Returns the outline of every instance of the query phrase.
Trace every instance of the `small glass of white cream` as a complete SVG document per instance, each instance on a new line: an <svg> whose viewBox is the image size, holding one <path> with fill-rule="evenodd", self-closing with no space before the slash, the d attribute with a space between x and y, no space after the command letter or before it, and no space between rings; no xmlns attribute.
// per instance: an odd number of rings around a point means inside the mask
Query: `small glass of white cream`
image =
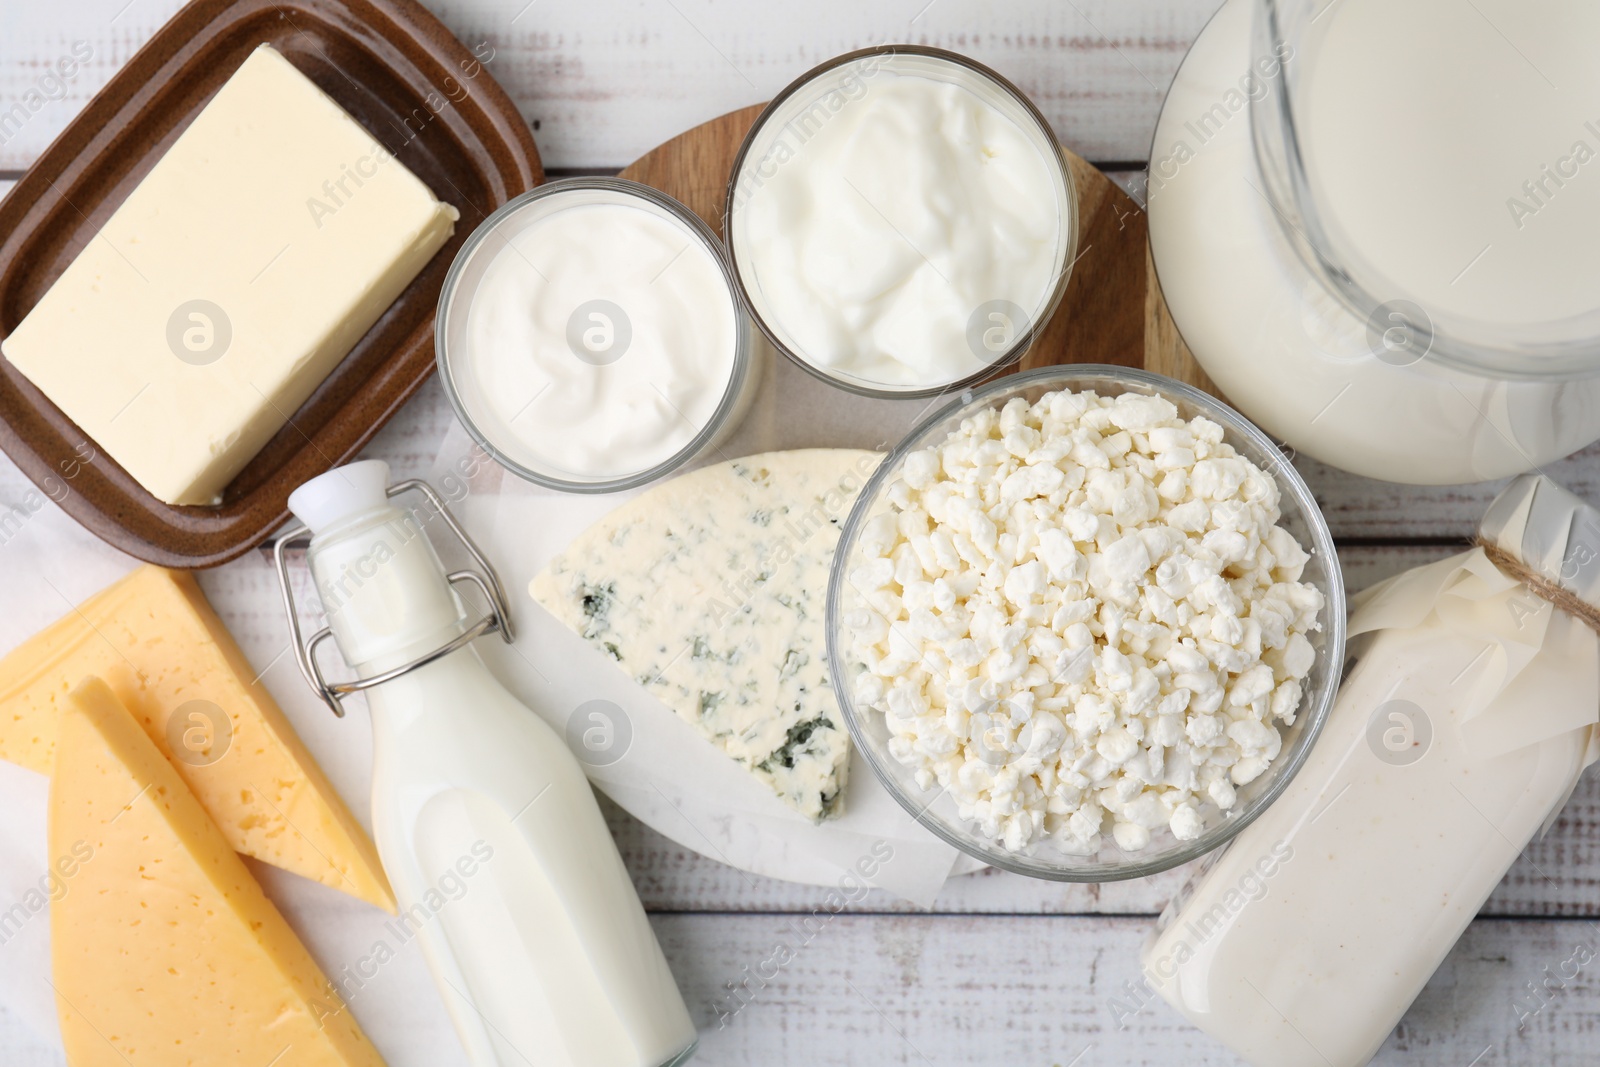
<svg viewBox="0 0 1600 1067"><path fill-rule="evenodd" d="M436 355L441 378L457 415L472 436L502 465L536 484L573 492L611 492L644 484L676 469L725 438L743 417L758 384L765 343L759 339L738 299L723 248L707 225L676 200L647 186L621 179L585 178L551 182L506 203L469 236L444 282L436 324Z"/></svg>
<svg viewBox="0 0 1600 1067"><path fill-rule="evenodd" d="M898 45L852 52L824 63L785 89L762 113L744 142L730 179L724 227L735 275L756 323L777 348L817 377L861 394L894 397L929 395L973 382L1020 359L1060 301L1077 250L1076 192L1063 152L1044 118L1013 84L964 56L936 49Z"/></svg>

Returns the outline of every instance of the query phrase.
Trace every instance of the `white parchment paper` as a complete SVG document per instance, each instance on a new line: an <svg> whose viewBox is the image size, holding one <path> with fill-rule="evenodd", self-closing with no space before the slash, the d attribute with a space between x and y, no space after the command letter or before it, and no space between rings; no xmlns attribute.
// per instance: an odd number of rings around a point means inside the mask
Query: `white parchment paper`
<svg viewBox="0 0 1600 1067"><path fill-rule="evenodd" d="M928 907L949 874L977 868L914 821L879 783L859 754L852 755L844 816L818 826L799 815L600 654L534 603L526 591L532 577L583 530L640 491L587 497L543 489L499 470L458 425L447 437L430 477L495 564L510 598L518 633L514 647L480 641L480 651L499 677L559 731L581 708L601 700L622 712L614 761L586 767L594 783L633 815L684 846L750 873L826 886L861 876L862 860L878 861L887 848L893 859L868 863L871 884ZM699 459L701 464L778 449L810 447L889 448L936 401L877 401L848 395L772 358L749 417L727 443Z"/></svg>
<svg viewBox="0 0 1600 1067"><path fill-rule="evenodd" d="M246 858L247 865L328 976L342 988L350 1008L391 1067L452 1067L466 1060L415 940L400 942L389 929L389 915L336 890ZM337 719L314 697L294 667L272 567L261 553L251 553L220 571L200 572L198 581L268 688L354 814L370 829L371 744L366 709L361 701L352 701L347 719ZM0 761L0 1003L38 1035L41 1044L61 1047L54 996L50 984L50 911L36 896L54 857L48 851L46 816L49 782L43 775ZM0 511L21 506L28 518L0 540L0 656L137 566L139 562L97 540L52 503L34 508L19 473L0 487ZM374 963L374 948L386 944L385 963ZM70 879L56 893L73 891Z"/></svg>
<svg viewBox="0 0 1600 1067"><path fill-rule="evenodd" d="M948 874L978 867L911 822L857 757L852 766L848 816L818 831L533 603L525 588L535 569L623 498L561 496L528 486L481 457L474 464L470 439L457 427L446 438L428 478L484 546L505 582L521 634L514 649L487 638L477 643L494 671L539 712L560 725L579 699L610 698L629 713L634 754L593 774L597 784L637 817L685 846L753 873L825 886L845 885L862 857L892 848L892 860L880 864L871 882L918 904L929 904ZM329 888L249 860L245 861L325 971L344 991L351 1009L392 1067L447 1067L465 1060L415 942L397 943L384 913ZM310 691L294 667L272 567L258 551L198 579L269 690L357 817L370 827L371 740L364 701L351 699L347 718L335 719ZM21 512L0 541L0 656L139 564L84 530L13 472L0 489L0 508ZM49 985L49 905L31 908L50 863L46 833L47 778L0 761L0 915L21 906L0 940L0 1002L49 1044L59 1044L54 995ZM745 424L705 462L782 448L843 447L887 449L939 401L877 401L848 396L773 358ZM436 533L447 560L458 566L466 562ZM310 591L304 570L297 575L297 593ZM380 943L388 962L370 963Z"/></svg>

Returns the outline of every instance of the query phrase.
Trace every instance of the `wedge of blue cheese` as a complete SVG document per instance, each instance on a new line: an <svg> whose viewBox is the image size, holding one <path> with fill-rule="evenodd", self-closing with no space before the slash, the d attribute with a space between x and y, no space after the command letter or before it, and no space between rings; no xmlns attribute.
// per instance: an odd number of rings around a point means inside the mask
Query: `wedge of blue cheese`
<svg viewBox="0 0 1600 1067"><path fill-rule="evenodd" d="M881 460L880 453L854 450L814 449L763 454L699 469L645 492L584 532L530 584L534 599L614 662L801 813L817 822L843 813L850 741L831 688L825 646L825 602L830 568L842 525L861 487Z"/></svg>

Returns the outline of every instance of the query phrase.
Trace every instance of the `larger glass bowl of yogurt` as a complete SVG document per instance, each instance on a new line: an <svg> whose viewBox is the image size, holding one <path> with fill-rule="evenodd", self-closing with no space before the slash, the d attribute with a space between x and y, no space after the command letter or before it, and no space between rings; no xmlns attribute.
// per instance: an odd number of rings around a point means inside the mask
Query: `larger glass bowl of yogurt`
<svg viewBox="0 0 1600 1067"><path fill-rule="evenodd" d="M724 250L708 225L672 197L634 181L598 177L554 181L513 199L484 221L466 240L443 285L436 322L436 354L441 379L455 412L474 439L501 465L534 483L569 492L594 493L631 489L667 474L722 442L748 411L770 351L737 297Z"/></svg>
<svg viewBox="0 0 1600 1067"><path fill-rule="evenodd" d="M1345 605L1340 567L1331 534L1308 486L1272 440L1233 410L1202 391L1162 376L1121 367L1074 364L1011 375L966 392L918 425L888 456L863 489L842 532L828 591L826 631L832 681L850 734L875 775L910 814L937 836L986 864L1020 874L1059 881L1102 882L1146 876L1191 861L1224 844L1257 817L1282 793L1308 756L1335 697L1344 654ZM906 538L907 486L928 483L928 449L938 447L977 415L1064 392L1117 398L1128 394L1166 399L1181 420L1205 419L1221 428L1221 441L1268 476L1277 489L1278 524L1301 546L1306 557L1296 580L1320 593L1319 629L1305 631L1309 659L1292 725L1278 724L1282 747L1246 782L1234 787L1226 810L1209 796L1198 796L1184 839L1164 825L1130 842L1114 831L1108 808L1097 846L1087 851L1071 839L1064 810L1044 816L1044 832L1017 848L960 811L962 787L952 788L917 772L928 764L906 755L904 729L891 728L890 714L947 715L957 687L966 683L926 644L910 653L908 671L926 671L946 694L944 709L898 706L864 676L883 673L866 665L859 632L874 623L872 595L881 578L863 577L882 550L867 548L869 540L883 538L886 520ZM1036 712L1049 706L1046 696L1019 731L1012 709L1001 713L1002 735L977 746L979 713L959 717L953 731L973 739L948 754L979 759L981 776L1040 775L1026 759L1041 728ZM890 594L909 605L913 596L897 561ZM1059 713L1073 732L1078 728L1066 714L1090 714L1072 693L1056 689L1070 704ZM897 626L916 643L928 632L907 615ZM946 619L949 611L936 586L923 597ZM1030 628L1019 648L1036 655L1038 632ZM1051 556L1017 546L1015 563ZM1095 635L1093 670L1099 672L1105 639ZM946 582L960 589L959 569L945 570ZM940 523L932 521L915 532L938 534ZM1227 729L1231 703L1225 699L1219 712ZM973 673L980 678L992 675L988 660ZM1053 620L1046 628L1062 633L1065 623ZM912 581L932 580L932 572L912 576ZM1064 454L1057 466L1078 462ZM1005 626L1022 618L1014 609Z"/></svg>
<svg viewBox="0 0 1600 1067"><path fill-rule="evenodd" d="M991 70L959 54L923 47L895 45L850 52L816 67L779 94L759 116L738 153L729 183L723 230L740 290L758 326L780 351L816 377L860 394L891 397L928 396L981 379L1019 360L1060 303L1076 253L1078 218L1075 188L1064 154L1044 117L1016 87Z"/></svg>

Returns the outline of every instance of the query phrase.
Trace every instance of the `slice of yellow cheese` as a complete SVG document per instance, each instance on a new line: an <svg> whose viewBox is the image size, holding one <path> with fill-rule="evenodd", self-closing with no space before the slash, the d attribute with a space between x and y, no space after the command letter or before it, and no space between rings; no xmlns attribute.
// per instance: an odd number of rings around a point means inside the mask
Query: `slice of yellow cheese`
<svg viewBox="0 0 1600 1067"><path fill-rule="evenodd" d="M49 800L49 843L53 855L82 857L51 909L53 981L67 1059L75 1067L120 1067L289 1063L302 1067L381 1065L383 1061L313 959L180 778L104 682L91 676L73 691L60 718L56 765Z"/></svg>
<svg viewBox="0 0 1600 1067"><path fill-rule="evenodd" d="M0 660L0 757L48 775L54 764L59 719L70 688L88 674L103 677L177 771L236 851L340 889L394 913L395 901L372 841L336 793L189 574L146 565L101 592Z"/></svg>

